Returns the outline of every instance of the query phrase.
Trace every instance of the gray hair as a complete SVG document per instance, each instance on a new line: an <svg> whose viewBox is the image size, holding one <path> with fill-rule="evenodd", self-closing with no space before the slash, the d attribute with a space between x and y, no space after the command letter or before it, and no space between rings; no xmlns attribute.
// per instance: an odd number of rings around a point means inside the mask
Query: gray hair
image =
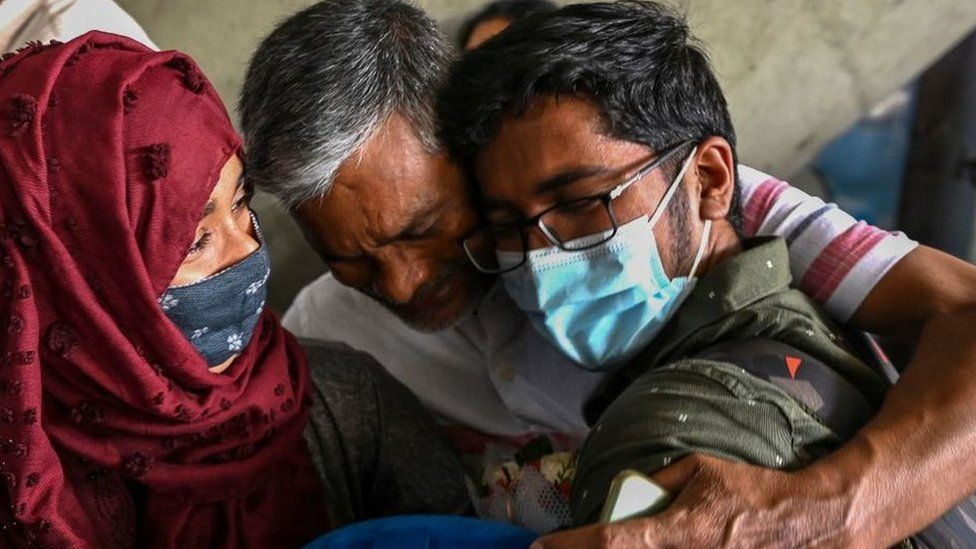
<svg viewBox="0 0 976 549"><path fill-rule="evenodd" d="M329 193L338 167L358 150L391 115L397 112L412 124L420 140L431 152L438 148L435 99L453 56L450 47L434 21L413 5L397 0L325 0L299 12L280 24L259 46L250 63L240 96L239 107L245 142L248 181L279 198L286 207Z"/></svg>

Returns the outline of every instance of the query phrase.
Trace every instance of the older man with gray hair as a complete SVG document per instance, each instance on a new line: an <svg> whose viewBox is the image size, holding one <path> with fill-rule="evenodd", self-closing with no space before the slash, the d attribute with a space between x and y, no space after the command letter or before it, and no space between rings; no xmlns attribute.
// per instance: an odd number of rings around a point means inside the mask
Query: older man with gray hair
<svg viewBox="0 0 976 549"><path fill-rule="evenodd" d="M437 144L433 97L453 56L434 23L410 5L384 2L319 3L283 23L262 43L251 64L241 96L241 114L246 133L250 180L291 207L309 241L328 263L336 280L365 292L414 327L427 330L444 328L470 309L485 282L468 264L457 244L430 237L447 231L461 234L473 227L475 218L469 205L462 175Z"/></svg>
<svg viewBox="0 0 976 549"><path fill-rule="evenodd" d="M398 0L325 0L298 13L278 26L259 47L249 68L240 103L247 150L247 175L257 186L277 196L292 211L306 237L332 271L302 290L283 323L298 335L342 341L373 355L439 417L446 433L472 464L471 492L479 514L549 531L568 523L567 488L573 477L571 456L589 430L581 410L605 374L584 370L545 342L503 291L471 266L460 243L480 223L466 177L435 140L434 98L453 56L435 23L418 9ZM976 350L950 343L963 325L974 328L972 287L976 279L973 268L897 235L859 223L843 212L754 169L739 167L746 235L773 234L788 238L793 276L836 319L873 332L922 332L918 350L906 373L919 392L939 395L938 379L975 362ZM957 419L945 417L946 431L932 433L928 458L957 443L962 435ZM753 483L738 480L733 485L762 491L762 475L751 470ZM785 515L801 516L806 510L800 503L784 502ZM905 410L903 426L912 426L914 410Z"/></svg>

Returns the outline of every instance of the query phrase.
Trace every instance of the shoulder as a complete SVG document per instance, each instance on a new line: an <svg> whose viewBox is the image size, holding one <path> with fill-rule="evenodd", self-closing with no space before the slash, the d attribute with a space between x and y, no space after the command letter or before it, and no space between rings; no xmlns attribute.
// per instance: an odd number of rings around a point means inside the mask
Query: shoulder
<svg viewBox="0 0 976 549"><path fill-rule="evenodd" d="M772 412L785 422L792 418L795 403L784 391L773 384L752 374L733 361L722 357L689 357L676 360L645 372L630 383L608 407L598 423L607 423L608 418L626 418L624 422L638 419L656 418L651 430L658 429L668 431L676 426L673 421L677 411L708 417L714 425L737 421L736 415L743 417L763 415ZM677 423L685 423L679 415Z"/></svg>
<svg viewBox="0 0 976 549"><path fill-rule="evenodd" d="M321 371L330 371L352 375L360 370L372 370L376 369L385 373L375 358L366 352L355 349L345 343L334 341L328 341L299 336L298 340L305 353L309 367L314 374Z"/></svg>
<svg viewBox="0 0 976 549"><path fill-rule="evenodd" d="M770 386L747 372L733 360L716 357L712 358L686 357L648 371L639 377L631 387L635 393L652 392L657 393L663 389L667 394L680 399L731 399L748 402L767 396Z"/></svg>
<svg viewBox="0 0 976 549"><path fill-rule="evenodd" d="M339 386L346 387L360 391L364 389L386 387L401 384L386 371L375 358L366 352L355 349L344 343L307 338L298 338L299 342L305 352L313 383L320 388Z"/></svg>
<svg viewBox="0 0 976 549"><path fill-rule="evenodd" d="M314 359L317 363L324 362L338 361L367 362L375 362L375 359L365 352L357 350L346 344L341 342L324 340L306 337L297 337L298 341L305 352L310 364Z"/></svg>

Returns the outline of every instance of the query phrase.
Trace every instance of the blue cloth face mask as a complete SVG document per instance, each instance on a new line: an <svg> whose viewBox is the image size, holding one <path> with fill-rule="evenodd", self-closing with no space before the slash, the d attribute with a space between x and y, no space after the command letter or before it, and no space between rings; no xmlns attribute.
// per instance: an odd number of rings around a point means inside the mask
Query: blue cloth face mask
<svg viewBox="0 0 976 549"><path fill-rule="evenodd" d="M160 299L160 304L166 315L177 326L211 366L217 366L243 351L250 341L265 304L267 282L270 276L270 260L256 217L252 213L252 221L261 246L255 252L236 264L195 283L170 287Z"/></svg>
<svg viewBox="0 0 976 549"><path fill-rule="evenodd" d="M669 278L664 269L652 229L656 225L681 182L695 151L692 152L650 219L644 216L619 227L616 236L597 247L575 252L567 251L555 246L528 252L524 266L501 276L507 290L518 306L525 311L536 330L571 359L585 369L595 371L608 369L631 359L654 339L688 295L697 281L694 277L708 241L712 221L706 221L696 258L688 276ZM499 254L499 262L514 259ZM605 234L582 238L600 240Z"/></svg>

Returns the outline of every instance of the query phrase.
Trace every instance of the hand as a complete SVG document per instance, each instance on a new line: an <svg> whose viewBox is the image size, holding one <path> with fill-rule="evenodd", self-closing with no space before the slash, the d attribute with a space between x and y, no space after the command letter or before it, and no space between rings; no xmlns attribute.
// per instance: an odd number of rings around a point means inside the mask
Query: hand
<svg viewBox="0 0 976 549"><path fill-rule="evenodd" d="M850 500L835 483L799 472L789 473L736 463L696 454L688 457L654 475L652 479L677 496L667 510L652 517L609 524L599 524L549 535L537 541L532 549L608 547L858 547L872 544L856 540L852 534L858 521L851 511Z"/></svg>

